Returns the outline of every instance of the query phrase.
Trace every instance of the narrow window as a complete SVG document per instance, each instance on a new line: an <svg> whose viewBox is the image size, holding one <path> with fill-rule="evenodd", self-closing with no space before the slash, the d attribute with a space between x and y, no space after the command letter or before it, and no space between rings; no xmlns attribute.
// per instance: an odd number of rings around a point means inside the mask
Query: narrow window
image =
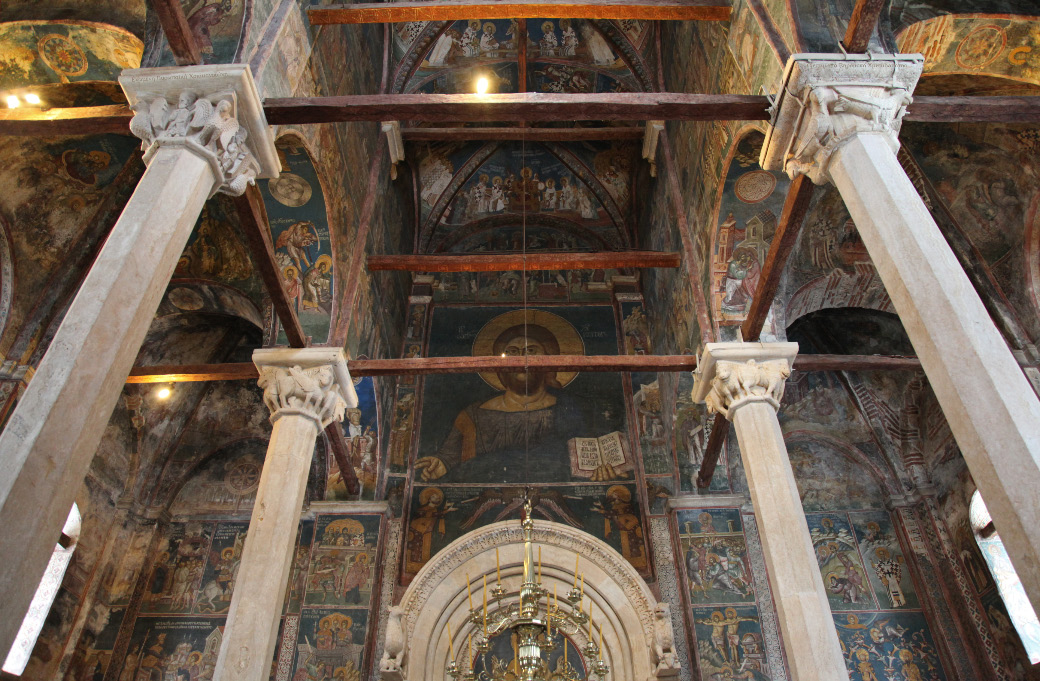
<svg viewBox="0 0 1040 681"><path fill-rule="evenodd" d="M1011 619L1011 623L1018 635L1032 664L1040 663L1040 623L993 523L992 518L979 492L975 491L969 507L969 520L974 536L995 583L998 591Z"/></svg>
<svg viewBox="0 0 1040 681"><path fill-rule="evenodd" d="M23 621L13 644L2 666L3 671L19 677L24 671L58 592L75 548L80 533L81 517L77 507L74 503L63 529L61 540L57 543L46 570Z"/></svg>

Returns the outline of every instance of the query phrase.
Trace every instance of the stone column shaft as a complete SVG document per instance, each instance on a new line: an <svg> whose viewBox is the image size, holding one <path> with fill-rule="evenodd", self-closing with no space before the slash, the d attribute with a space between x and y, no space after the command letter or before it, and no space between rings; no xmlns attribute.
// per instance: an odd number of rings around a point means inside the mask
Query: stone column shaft
<svg viewBox="0 0 1040 681"><path fill-rule="evenodd" d="M180 150L162 149L157 152L82 285L0 439L0 554L18 558L0 562L0 599L8 613L24 612L29 606L53 550L64 521L79 490L169 280L204 203L217 179L206 159ZM21 617L0 617L0 649L8 650L20 625Z"/></svg>
<svg viewBox="0 0 1040 681"><path fill-rule="evenodd" d="M848 674L790 461L776 412L798 347L796 343L707 343L694 376L693 400L706 402L710 411L723 413L734 425L758 525L771 587L792 679L796 681L844 681Z"/></svg>
<svg viewBox="0 0 1040 681"><path fill-rule="evenodd" d="M277 641L278 627L316 438L329 422L342 419L346 408L357 406L357 398L347 372L343 349L312 348L297 350L271 349L254 351L253 359L260 371L259 385L265 389L264 401L272 411L273 427L226 622L223 640L214 671L214 681L258 681L268 678Z"/></svg>
<svg viewBox="0 0 1040 681"><path fill-rule="evenodd" d="M1040 482L1040 402L969 280L888 144L877 134L861 133L844 143L833 156L829 169L907 332L954 435L1035 610L1040 611L1040 503L1036 503Z"/></svg>
<svg viewBox="0 0 1040 681"><path fill-rule="evenodd" d="M750 402L730 412L734 425L769 571L768 576L776 607L792 678L797 681L810 679L841 681L847 673L823 582L775 409L765 402Z"/></svg>
<svg viewBox="0 0 1040 681"><path fill-rule="evenodd" d="M900 123L923 67L922 55L872 55L795 55L789 60L762 158L762 167L807 175L818 184L832 182L837 187L906 330L975 481L993 515L993 519L1034 608L1040 612L1040 506L1035 499L1040 486L1040 401L897 158Z"/></svg>
<svg viewBox="0 0 1040 681"><path fill-rule="evenodd" d="M12 557L0 563L0 599L5 613L23 613L27 610L128 375L187 240L207 198L219 190L238 194L258 176L277 177L277 157L247 65L128 70L119 79L136 113L130 130L144 139L148 167L69 308L44 357L0 437L0 555ZM23 618L19 615L0 617L0 651L9 649Z"/></svg>

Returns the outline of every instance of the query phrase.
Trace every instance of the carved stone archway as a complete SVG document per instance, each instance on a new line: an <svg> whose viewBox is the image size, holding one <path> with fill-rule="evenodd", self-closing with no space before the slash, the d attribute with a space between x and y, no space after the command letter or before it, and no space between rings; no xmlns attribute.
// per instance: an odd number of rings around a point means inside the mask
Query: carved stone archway
<svg viewBox="0 0 1040 681"><path fill-rule="evenodd" d="M522 579L523 537L520 523L514 520L495 523L469 533L444 548L422 568L406 590L399 605L391 608L381 668L383 681L444 681L449 658L448 626L450 622L457 659L469 635L477 633L477 625L469 620L468 576L475 607L479 607L484 576L491 588L496 579L496 547L500 555L502 583L511 598L516 598ZM591 601L594 621L603 627L603 656L611 670L608 678L641 681L677 675L679 667L674 654L670 613L666 603L659 603L637 571L620 554L604 542L571 526L535 519L534 542L541 548L542 583L551 594L555 589L562 598L575 582L575 557L580 556L579 573L583 573L586 602ZM583 631L570 638L578 647L588 642Z"/></svg>

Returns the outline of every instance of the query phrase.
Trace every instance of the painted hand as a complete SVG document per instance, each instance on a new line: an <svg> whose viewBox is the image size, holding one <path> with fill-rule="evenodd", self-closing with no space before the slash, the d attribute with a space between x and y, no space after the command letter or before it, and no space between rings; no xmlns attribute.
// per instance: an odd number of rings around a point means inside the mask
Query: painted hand
<svg viewBox="0 0 1040 681"><path fill-rule="evenodd" d="M610 464L604 464L595 469L592 474L591 479L593 481L604 481L620 479L627 479L627 474L623 472L617 471Z"/></svg>
<svg viewBox="0 0 1040 681"><path fill-rule="evenodd" d="M445 475L447 471L445 465L439 458L427 456L428 457L420 457L416 462L415 467L420 473L423 481L430 481L438 479Z"/></svg>

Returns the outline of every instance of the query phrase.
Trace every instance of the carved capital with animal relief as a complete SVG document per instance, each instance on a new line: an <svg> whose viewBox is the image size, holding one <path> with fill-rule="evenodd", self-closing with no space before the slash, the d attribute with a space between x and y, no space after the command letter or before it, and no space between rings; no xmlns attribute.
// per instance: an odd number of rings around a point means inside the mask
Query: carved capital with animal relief
<svg viewBox="0 0 1040 681"><path fill-rule="evenodd" d="M218 181L213 191L240 196L257 178L277 178L279 167L271 133L266 123L260 100L247 65L218 65L125 70L119 80L135 114L130 123L131 132L142 140L145 162L149 163L161 147L183 148L204 158L209 162Z"/></svg>
<svg viewBox="0 0 1040 681"><path fill-rule="evenodd" d="M259 371L258 385L264 390L263 399L272 414L272 421L287 415L300 415L313 419L323 428L334 421L342 421L346 410L357 406L357 397L347 369L345 356L342 349L314 348L298 349L259 349L253 352L253 360Z"/></svg>
<svg viewBox="0 0 1040 681"><path fill-rule="evenodd" d="M737 407L750 402L766 402L776 409L781 402L785 385L798 350L797 343L782 342L770 343L753 343L732 342L728 343L710 343L706 345L698 362L698 367L694 374L693 401L706 403L710 411L720 413L730 420Z"/></svg>
<svg viewBox="0 0 1040 681"><path fill-rule="evenodd" d="M923 68L923 56L910 54L888 55L849 55L799 54L791 56L785 69L783 84L772 110L771 126L762 149L760 165L767 170L783 170L793 178L805 174L816 184L830 183L829 166L831 157L843 144L857 134L881 134L895 153L899 147L898 135L903 117Z"/></svg>

